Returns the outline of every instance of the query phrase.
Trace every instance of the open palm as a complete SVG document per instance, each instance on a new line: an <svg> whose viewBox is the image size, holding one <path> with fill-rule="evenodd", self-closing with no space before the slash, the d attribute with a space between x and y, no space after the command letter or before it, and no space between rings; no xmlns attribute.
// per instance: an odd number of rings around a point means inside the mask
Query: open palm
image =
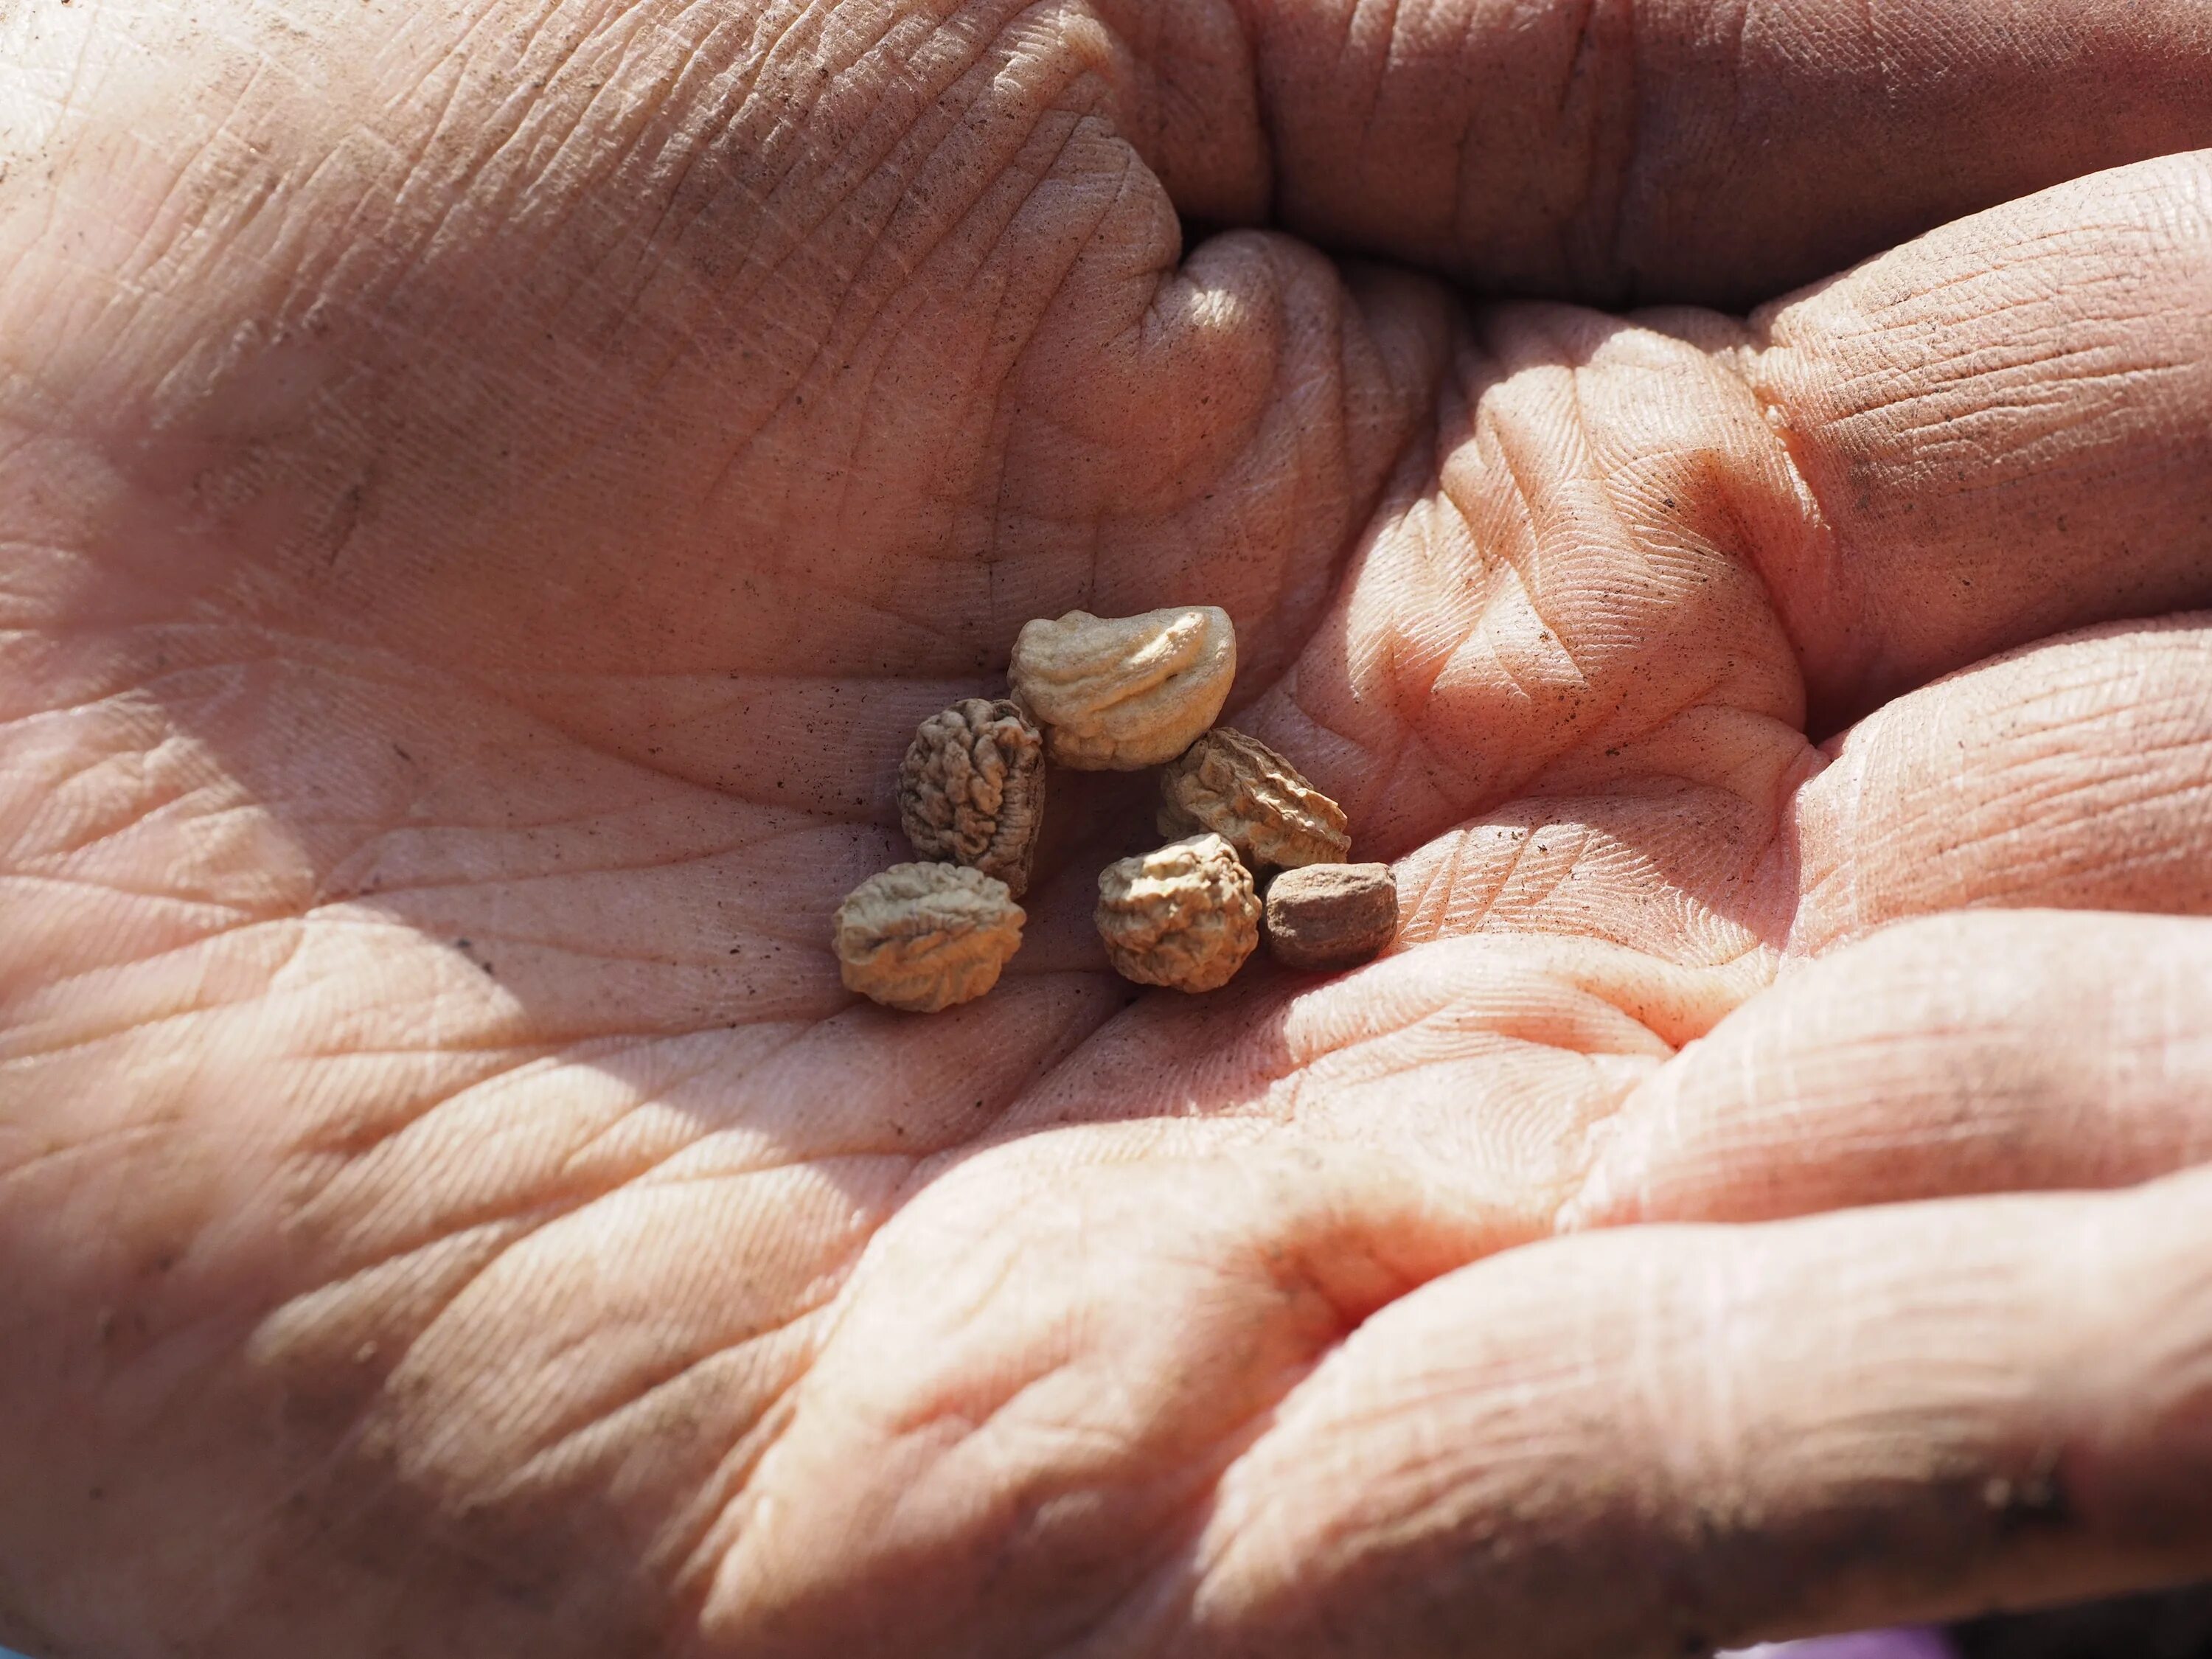
<svg viewBox="0 0 2212 1659"><path fill-rule="evenodd" d="M2212 1562L2212 1194L2200 1175L2105 1198L1963 1195L2137 1184L2212 1157L2212 156L2140 159L2212 141L2212 33L2192 5L2055 5L2026 37L1972 20L1925 39L1812 3L1724 42L1687 9L1196 3L294 6L78 5L1 9L0 336L1 737L0 1313L0 1638L66 1652L273 1654L1620 1654L2136 1582ZM1024 949L990 998L932 1019L887 1014L840 989L826 920L856 881L902 855L890 789L916 721L1000 678L1024 619L1188 603L1229 609L1244 665L1229 712L1346 805L1361 857L1395 860L1406 926L1389 957L1330 981L1255 968L1212 998L1138 994L1108 971L1088 921L1096 871L1147 834L1143 780L1059 775ZM1470 302L1450 283L1584 301L1760 301L1931 222L2120 162L1948 228L1753 315Z"/></svg>

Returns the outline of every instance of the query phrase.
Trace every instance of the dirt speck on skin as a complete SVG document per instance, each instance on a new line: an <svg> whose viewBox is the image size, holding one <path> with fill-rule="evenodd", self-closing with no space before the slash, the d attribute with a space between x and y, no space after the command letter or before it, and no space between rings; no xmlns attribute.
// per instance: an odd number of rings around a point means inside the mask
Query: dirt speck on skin
<svg viewBox="0 0 2212 1659"><path fill-rule="evenodd" d="M2008 1534L2028 1528L2068 1524L2074 1517L2063 1481L2055 1469L2039 1469L2016 1480L1994 1476L1984 1483L1982 1494L1984 1504L1995 1514L2000 1531Z"/></svg>

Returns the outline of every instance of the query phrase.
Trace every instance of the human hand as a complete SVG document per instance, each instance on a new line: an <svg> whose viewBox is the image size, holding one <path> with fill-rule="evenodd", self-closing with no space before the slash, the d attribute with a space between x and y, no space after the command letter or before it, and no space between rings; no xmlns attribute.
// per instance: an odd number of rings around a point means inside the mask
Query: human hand
<svg viewBox="0 0 2212 1659"><path fill-rule="evenodd" d="M61 1652L271 1654L1626 1654L2113 1588L2212 1565L2212 935L2211 705L2212 528L2212 159L2140 159L2212 139L2212 32L2194 4L1951 7L1940 30L1850 3L1713 9L1091 5L234 7L77 2L0 11L0 533L7 541L0 783L9 895L0 1119L0 1639ZM1089 933L1092 873L1143 824L1142 781L1062 778L1024 948L990 999L928 1020L854 1005L823 943L841 894L900 854L888 791L915 720L994 680L1023 619L1192 600L1231 610L1246 663L1231 712L1346 803L1364 856L1397 860L1407 922L1394 956L1326 983L1252 969L1219 996L1132 998ZM1755 317L1468 303L1437 277L1575 299L1749 305L1952 216L2112 164L2136 163L1960 222Z"/></svg>

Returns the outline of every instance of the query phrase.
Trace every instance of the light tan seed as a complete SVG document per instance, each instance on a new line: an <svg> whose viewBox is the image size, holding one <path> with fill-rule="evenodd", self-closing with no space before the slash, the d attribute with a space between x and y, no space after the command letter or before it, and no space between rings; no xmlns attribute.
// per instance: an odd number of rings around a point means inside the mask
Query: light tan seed
<svg viewBox="0 0 2212 1659"><path fill-rule="evenodd" d="M1335 802L1315 789L1287 759L1255 738L1221 726L1204 733L1161 772L1158 828L1163 835L1188 835L1200 830L1218 833L1231 842L1250 866L1285 868L1344 860L1352 848L1346 817Z"/></svg>
<svg viewBox="0 0 2212 1659"><path fill-rule="evenodd" d="M1231 978L1256 946L1260 906L1251 875L1230 844L1218 835L1206 833L1109 866L1098 878L1099 897L1095 914L1097 926L1115 971L1135 981L1195 993L1216 989Z"/></svg>
<svg viewBox="0 0 2212 1659"><path fill-rule="evenodd" d="M1125 618L1101 618L1080 611L1024 624L1014 645L1009 676L1013 696L1043 725L1051 760L1075 770L1138 769L1172 759L1213 722L1228 695L1237 666L1234 629L1225 611L1211 606L1158 610Z"/></svg>
<svg viewBox="0 0 2212 1659"><path fill-rule="evenodd" d="M833 919L833 943L845 986L885 1006L931 1013L981 995L994 986L1006 963L1019 948L1025 916L1003 882L963 866L935 863L898 864L862 883L842 902Z"/></svg>

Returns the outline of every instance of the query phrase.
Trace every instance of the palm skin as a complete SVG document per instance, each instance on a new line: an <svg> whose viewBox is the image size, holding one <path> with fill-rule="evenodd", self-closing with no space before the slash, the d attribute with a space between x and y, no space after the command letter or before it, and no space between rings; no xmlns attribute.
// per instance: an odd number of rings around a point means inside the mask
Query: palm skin
<svg viewBox="0 0 2212 1659"><path fill-rule="evenodd" d="M1 295L7 931L0 1164L10 1492L0 1503L0 1638L55 1652L863 1654L1621 1653L2154 1580L2212 1560L2202 1177L2106 1198L1965 1196L2142 1183L2205 1160L2212 714L2202 690L2212 603L2208 163L2149 161L1984 215L1752 315L1470 303L1446 278L1589 298L1762 300L1928 222L2212 137L2200 20L2060 10L2085 76L2125 68L2124 110L2087 137L2006 126L2008 45L1921 114L1987 135L1915 200L1910 111L1804 204L1765 181L1696 177L1604 200L1608 22L1465 35L1496 84L1559 100L1561 161L1461 171L1434 50L1317 52L1328 8L896 9L258 13L211 33L183 12L19 11ZM823 945L837 898L901 853L889 788L915 721L1000 678L1023 619L1187 602L1230 609L1244 664L1229 717L1291 754L1398 871L1407 924L1388 959L1330 981L1255 969L1214 998L1139 997L1106 970L1088 921L1095 870L1147 833L1143 781L1061 778L1024 949L991 999L929 1020L856 1004ZM1178 217L1294 228L1437 273L1342 263L1278 230L1184 240ZM2067 1294L2101 1310L2099 1410L2052 1388L2081 1358Z"/></svg>

